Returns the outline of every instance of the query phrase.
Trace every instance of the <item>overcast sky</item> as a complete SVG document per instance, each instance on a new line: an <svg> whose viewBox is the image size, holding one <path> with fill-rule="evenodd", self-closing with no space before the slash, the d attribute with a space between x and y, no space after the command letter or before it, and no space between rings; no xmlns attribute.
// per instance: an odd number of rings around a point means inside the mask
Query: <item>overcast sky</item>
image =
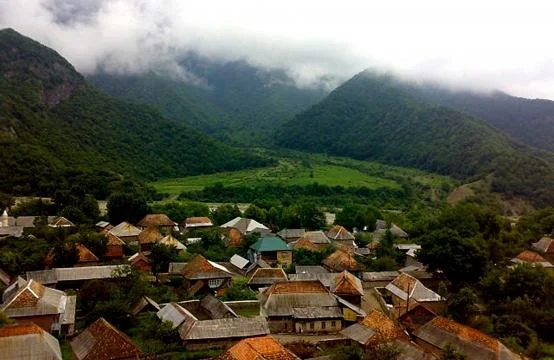
<svg viewBox="0 0 554 360"><path fill-rule="evenodd" d="M92 73L99 64L114 72L139 72L154 69L163 69L186 75L186 69L180 69L175 60L186 51L192 50L211 58L225 60L243 59L255 65L270 68L283 68L302 86L310 86L326 76L344 80L368 67L389 70L417 79L438 80L452 85L480 89L499 89L518 96L554 98L554 1L458 1L458 5L452 5L453 1L400 1L382 0L378 1L268 0L239 1L189 0L0 0L0 27L10 27L57 50L84 73Z"/></svg>

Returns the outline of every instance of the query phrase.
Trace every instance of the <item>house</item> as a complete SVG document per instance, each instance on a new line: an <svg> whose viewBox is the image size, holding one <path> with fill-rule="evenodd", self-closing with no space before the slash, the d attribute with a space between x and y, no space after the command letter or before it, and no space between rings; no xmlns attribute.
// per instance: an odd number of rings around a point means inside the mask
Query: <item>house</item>
<svg viewBox="0 0 554 360"><path fill-rule="evenodd" d="M148 214L138 222L137 226L143 229L152 228L152 227L157 228L161 231L165 233L169 233L178 225L165 214Z"/></svg>
<svg viewBox="0 0 554 360"><path fill-rule="evenodd" d="M189 217L185 219L186 220L182 223L182 227L185 231L195 229L212 227L213 226L213 222L207 217Z"/></svg>
<svg viewBox="0 0 554 360"><path fill-rule="evenodd" d="M347 271L346 270L336 275L334 280L330 286L330 291L334 294L340 297L357 306L360 306L362 298L364 295L364 291L362 286L362 282L356 277Z"/></svg>
<svg viewBox="0 0 554 360"><path fill-rule="evenodd" d="M61 289L66 289L70 288L77 289L81 287L84 282L91 280L106 280L114 278L119 269L123 266L120 265L104 265L100 266L96 266L67 268L56 268L48 270L30 271L25 274L28 281L32 279L39 282L44 285L51 286Z"/></svg>
<svg viewBox="0 0 554 360"><path fill-rule="evenodd" d="M142 252L138 252L128 258L128 262L139 271L146 272L152 271L151 270L151 262Z"/></svg>
<svg viewBox="0 0 554 360"><path fill-rule="evenodd" d="M124 254L124 249L125 243L122 239L108 231L105 232L106 246L106 250L104 254L105 257L111 259L119 259L123 258Z"/></svg>
<svg viewBox="0 0 554 360"><path fill-rule="evenodd" d="M511 260L512 263L519 264L525 263L534 266L540 266L550 271L554 271L554 265L536 252L528 250L525 250L512 259Z"/></svg>
<svg viewBox="0 0 554 360"><path fill-rule="evenodd" d="M237 229L240 233L244 235L248 233L257 232L261 234L271 230L268 227L252 219L237 217L219 227L224 228L233 228Z"/></svg>
<svg viewBox="0 0 554 360"><path fill-rule="evenodd" d="M94 264L99 262L99 258L90 250L84 245L80 243L75 244L78 258L77 263L79 265L83 265L85 266Z"/></svg>
<svg viewBox="0 0 554 360"><path fill-rule="evenodd" d="M532 244L532 247L537 251L541 253L550 255L554 255L554 239L550 236L544 236L538 241Z"/></svg>
<svg viewBox="0 0 554 360"><path fill-rule="evenodd" d="M372 235L374 241L379 242L386 232L388 227L387 223L383 220L376 220L376 227ZM390 230L393 236L405 239L409 237L408 233L407 233L395 224L393 222L390 226Z"/></svg>
<svg viewBox="0 0 554 360"><path fill-rule="evenodd" d="M384 271L382 272L363 272L362 277L363 287L366 288L384 287L396 278L400 273L397 271Z"/></svg>
<svg viewBox="0 0 554 360"><path fill-rule="evenodd" d="M321 282L327 289L331 289L331 284L334 284L335 277L339 274L337 273L331 273L321 266L298 266L298 264L295 268L295 274L289 274L288 276L290 281L303 280L317 280Z"/></svg>
<svg viewBox="0 0 554 360"><path fill-rule="evenodd" d="M168 271L169 275L181 275L181 273L183 269L186 265L188 263L184 262L170 262L169 265Z"/></svg>
<svg viewBox="0 0 554 360"><path fill-rule="evenodd" d="M75 224L70 221L66 218L62 216L58 216L60 217L55 217L52 221L48 220L48 225L49 227L58 228L62 228L75 227Z"/></svg>
<svg viewBox="0 0 554 360"><path fill-rule="evenodd" d="M326 247L331 245L331 240L327 237L323 231L308 231L301 237L295 242L298 243L302 243L300 242L306 243L308 242L314 245L321 250L322 249Z"/></svg>
<svg viewBox="0 0 554 360"><path fill-rule="evenodd" d="M125 359L131 360L144 358L144 354L132 341L127 335L117 329L103 318L99 318L71 340L70 345L74 358L78 360L102 360Z"/></svg>
<svg viewBox="0 0 554 360"><path fill-rule="evenodd" d="M157 241L159 242L157 243L163 244L169 247L174 247L176 250L181 251L185 251L187 248L184 244L179 241L174 237L170 234Z"/></svg>
<svg viewBox="0 0 554 360"><path fill-rule="evenodd" d="M6 315L19 322L30 320L48 332L70 335L74 332L75 319L76 299L75 295L69 296L65 292L47 287L32 279L27 281L22 279L17 284L17 290L2 303L1 309Z"/></svg>
<svg viewBox="0 0 554 360"><path fill-rule="evenodd" d="M234 345L216 359L217 360L244 360L248 359L257 360L299 360L301 359L288 350L274 338L269 336L243 339Z"/></svg>
<svg viewBox="0 0 554 360"><path fill-rule="evenodd" d="M319 265L296 265L295 268L295 274L310 273L314 274L319 273L329 273L325 268Z"/></svg>
<svg viewBox="0 0 554 360"><path fill-rule="evenodd" d="M346 322L353 322L366 315L362 310L331 293L318 281L288 281L275 283L260 293L258 297L260 301L260 313L267 318L271 333L335 333L341 330Z"/></svg>
<svg viewBox="0 0 554 360"><path fill-rule="evenodd" d="M20 323L12 325L5 325L0 328L0 357L3 359L18 360L62 360L61 348L57 339L53 336L37 325L29 322L30 323Z"/></svg>
<svg viewBox="0 0 554 360"><path fill-rule="evenodd" d="M253 264L260 258L272 266L288 267L292 262L292 251L287 244L280 237L273 235L267 235L262 237L252 245L250 247L248 251L249 259Z"/></svg>
<svg viewBox="0 0 554 360"><path fill-rule="evenodd" d="M200 300L197 299L179 302L178 305L179 305L188 311L195 317L200 320L208 320L228 318L237 318L239 317L236 312L223 302L212 295L208 294Z"/></svg>
<svg viewBox="0 0 554 360"><path fill-rule="evenodd" d="M189 289L189 294L193 295L203 289L208 292L213 292L228 287L232 278L232 273L223 266L208 260L198 253L183 267L181 274L183 276L185 288Z"/></svg>
<svg viewBox="0 0 554 360"><path fill-rule="evenodd" d="M442 354L447 345L450 344L458 351L469 359L496 360L509 360L522 359L521 357L510 350L498 340L477 330L440 316L438 316L433 319L413 332L412 335L416 344L438 356Z"/></svg>
<svg viewBox="0 0 554 360"><path fill-rule="evenodd" d="M445 299L438 294L426 287L416 278L406 273L402 273L384 288L385 297L385 301L392 309L395 316L399 317L410 309L418 304L424 304L437 314L444 310L446 303Z"/></svg>
<svg viewBox="0 0 554 360"><path fill-rule="evenodd" d="M303 229L284 229L280 231L276 234L279 236L288 243L294 242L298 240L305 235L305 230Z"/></svg>
<svg viewBox="0 0 554 360"><path fill-rule="evenodd" d="M155 244L163 238L163 236L160 232L157 227L149 227L145 229L138 235L137 240L140 247L140 251L150 251L154 244Z"/></svg>
<svg viewBox="0 0 554 360"><path fill-rule="evenodd" d="M110 233L118 237L122 240L128 244L135 243L139 234L140 234L142 230L126 222L122 222L109 230Z"/></svg>
<svg viewBox="0 0 554 360"><path fill-rule="evenodd" d="M418 329L436 317L438 315L426 306L422 304L418 304L398 318L399 322L405 327L407 331L411 333Z"/></svg>
<svg viewBox="0 0 554 360"><path fill-rule="evenodd" d="M161 308L158 303L157 303L146 295L143 295L136 303L132 305L131 309L131 313L134 317L135 316L141 313L154 312L158 312Z"/></svg>
<svg viewBox="0 0 554 360"><path fill-rule="evenodd" d="M359 263L356 259L355 254L347 249L343 248L339 248L325 259L322 264L330 271L333 272L341 272L346 270L352 273L357 274L361 273L364 269L363 265Z"/></svg>
<svg viewBox="0 0 554 360"><path fill-rule="evenodd" d="M335 225L326 233L326 236L333 241L334 244L350 249L354 249L358 247L355 243L355 238L353 234L346 230L343 226Z"/></svg>
<svg viewBox="0 0 554 360"><path fill-rule="evenodd" d="M271 285L277 281L288 281L287 276L282 268L258 268L248 280L248 284L253 290L257 290L263 287L266 287Z"/></svg>
<svg viewBox="0 0 554 360"><path fill-rule="evenodd" d="M404 336L403 330L386 315L382 311L374 310L360 322L354 324L342 330L340 333L348 338L357 342L366 347L369 347L385 343L392 342Z"/></svg>
<svg viewBox="0 0 554 360"><path fill-rule="evenodd" d="M237 341L245 338L269 335L269 330L266 320L261 316L249 318L239 317L227 317L215 319L202 320L193 315L192 313L177 303L169 303L156 314L162 321L168 321L172 323L172 327L178 329L179 334L186 348L190 350L194 349L217 348L227 347Z"/></svg>
<svg viewBox="0 0 554 360"><path fill-rule="evenodd" d="M113 224L112 226L108 221L100 221L96 223L95 226L97 230L102 232L106 232L113 228Z"/></svg>
<svg viewBox="0 0 554 360"><path fill-rule="evenodd" d="M310 241L310 240L306 238L302 238L297 241L290 244L295 251L302 250L300 249L305 250L313 252L318 252L322 250L322 247L318 246Z"/></svg>
<svg viewBox="0 0 554 360"><path fill-rule="evenodd" d="M235 253L230 259L230 263L234 271L242 275L247 276L253 274L257 269L264 268L271 268L271 266L261 259L259 259L254 263L252 263L247 259Z"/></svg>

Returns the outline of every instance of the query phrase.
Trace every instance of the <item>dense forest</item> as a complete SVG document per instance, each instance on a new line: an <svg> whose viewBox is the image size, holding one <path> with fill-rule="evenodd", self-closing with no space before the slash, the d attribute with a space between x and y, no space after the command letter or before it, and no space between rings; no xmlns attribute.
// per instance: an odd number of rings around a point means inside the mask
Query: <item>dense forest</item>
<svg viewBox="0 0 554 360"><path fill-rule="evenodd" d="M4 177L0 190L5 192L27 194L50 194L50 184L61 182L67 169L102 169L137 178L148 179L232 170L270 164L268 160L244 151L231 148L195 130L188 125L164 118L158 111L145 105L130 104L110 97L88 85L82 76L56 52L7 28L0 33L0 147L3 155L0 159L0 167L11 170Z"/></svg>
<svg viewBox="0 0 554 360"><path fill-rule="evenodd" d="M167 117L190 125L234 145L267 146L273 144L273 133L277 128L296 114L321 100L327 94L324 88L299 88L284 71L270 70L254 67L243 61L221 63L189 53L181 62L182 67L188 71L187 77L194 79L187 81L170 74L152 73L137 75L118 75L99 73L91 76L87 79L99 88L114 96L126 100L144 103L157 107Z"/></svg>
<svg viewBox="0 0 554 360"><path fill-rule="evenodd" d="M516 142L481 120L451 109L432 105L422 102L397 85L395 79L388 75L380 75L370 72L362 72L331 93L325 100L300 114L282 127L277 136L279 143L284 146L305 151L320 152L363 159L369 159L404 166L412 166L444 174L449 174L466 182L485 177L491 181L493 190L506 194L527 197L539 205L552 204L554 199L548 188L554 181L554 167L548 154L541 157L530 149Z"/></svg>

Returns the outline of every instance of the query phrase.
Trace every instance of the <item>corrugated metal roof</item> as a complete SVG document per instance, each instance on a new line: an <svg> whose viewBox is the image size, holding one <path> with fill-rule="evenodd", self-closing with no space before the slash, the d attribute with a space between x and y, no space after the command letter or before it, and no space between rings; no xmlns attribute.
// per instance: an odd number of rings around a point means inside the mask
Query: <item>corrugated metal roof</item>
<svg viewBox="0 0 554 360"><path fill-rule="evenodd" d="M224 228L235 228L244 234L248 232L251 232L257 229L269 230L268 227L252 219L237 217L219 227Z"/></svg>
<svg viewBox="0 0 554 360"><path fill-rule="evenodd" d="M343 316L341 309L336 305L334 306L328 306L326 307L320 306L293 308L292 311L292 317L298 319L341 319Z"/></svg>
<svg viewBox="0 0 554 360"><path fill-rule="evenodd" d="M330 273L323 267L318 265L316 266L297 265L296 264L295 269L296 274L305 273Z"/></svg>
<svg viewBox="0 0 554 360"><path fill-rule="evenodd" d="M0 356L3 359L18 360L62 360L61 350L57 339L36 325L34 324L17 324L15 325L8 325L0 328Z"/></svg>
<svg viewBox="0 0 554 360"><path fill-rule="evenodd" d="M244 269L249 263L249 260L248 260L237 254L235 254L231 257L230 262L230 263L240 269Z"/></svg>
<svg viewBox="0 0 554 360"><path fill-rule="evenodd" d="M157 316L163 321L167 321L172 322L173 328L177 328L187 320L197 321L198 319L192 314L187 310L181 306L175 303L170 303L165 306L159 311L157 312Z"/></svg>
<svg viewBox="0 0 554 360"><path fill-rule="evenodd" d="M291 251L287 243L283 241L280 237L276 236L264 236L259 239L254 244L249 247L254 250L258 253L266 252L279 251Z"/></svg>
<svg viewBox="0 0 554 360"><path fill-rule="evenodd" d="M189 329L180 328L179 331L182 339L186 341L195 340L220 339L245 338L249 337L260 336L269 334L269 329L265 318L260 316L259 317L247 318L240 317L238 318L228 318L212 320L198 321Z"/></svg>
<svg viewBox="0 0 554 360"><path fill-rule="evenodd" d="M135 237L139 235L141 231L140 229L126 222L122 222L111 229L108 231L115 235L121 238L124 237Z"/></svg>
<svg viewBox="0 0 554 360"><path fill-rule="evenodd" d="M369 342L369 340L377 333L371 329L365 326L360 323L356 323L352 325L341 330L340 333L352 340L356 341L361 344L364 345Z"/></svg>

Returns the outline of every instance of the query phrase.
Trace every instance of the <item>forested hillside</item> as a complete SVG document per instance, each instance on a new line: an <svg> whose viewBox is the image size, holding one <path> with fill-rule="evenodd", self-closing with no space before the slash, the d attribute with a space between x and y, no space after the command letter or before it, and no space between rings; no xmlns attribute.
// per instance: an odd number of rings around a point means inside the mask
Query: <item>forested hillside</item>
<svg viewBox="0 0 554 360"><path fill-rule="evenodd" d="M412 93L427 102L445 106L465 112L482 119L516 139L527 145L554 152L554 101L539 99L529 99L511 96L503 92L483 93L451 90L435 85L424 85L404 84Z"/></svg>
<svg viewBox="0 0 554 360"><path fill-rule="evenodd" d="M199 82L184 81L166 74L116 75L101 73L90 76L87 80L112 95L122 99L149 104L157 107L168 117L183 122L233 144L240 145L267 145L273 141L272 136L276 129L299 112L321 100L327 92L321 88L298 88L283 71L272 71L253 67L242 61L223 63L216 62L193 55L189 56L182 60L181 65L197 78Z"/></svg>
<svg viewBox="0 0 554 360"><path fill-rule="evenodd" d="M117 173L147 179L215 172L223 169L232 170L267 164L267 160L220 143L195 130L188 125L164 118L158 111L145 105L135 105L112 98L88 85L82 76L64 59L54 51L10 29L0 30L0 151L0 168L6 169L0 190L12 193L46 193L61 181L60 177L69 169L96 169L111 170Z"/></svg>
<svg viewBox="0 0 554 360"><path fill-rule="evenodd" d="M379 161L404 166L412 166L454 176L463 180L467 180L487 177L495 190L510 195L525 196L537 204L554 203L554 197L547 188L554 182L554 167L549 160L534 155L531 150L515 142L493 127L481 120L452 109L427 104L399 85L395 79L388 75L379 75L372 72L362 72L334 91L323 101L297 116L280 129L277 135L280 144L290 148Z"/></svg>

